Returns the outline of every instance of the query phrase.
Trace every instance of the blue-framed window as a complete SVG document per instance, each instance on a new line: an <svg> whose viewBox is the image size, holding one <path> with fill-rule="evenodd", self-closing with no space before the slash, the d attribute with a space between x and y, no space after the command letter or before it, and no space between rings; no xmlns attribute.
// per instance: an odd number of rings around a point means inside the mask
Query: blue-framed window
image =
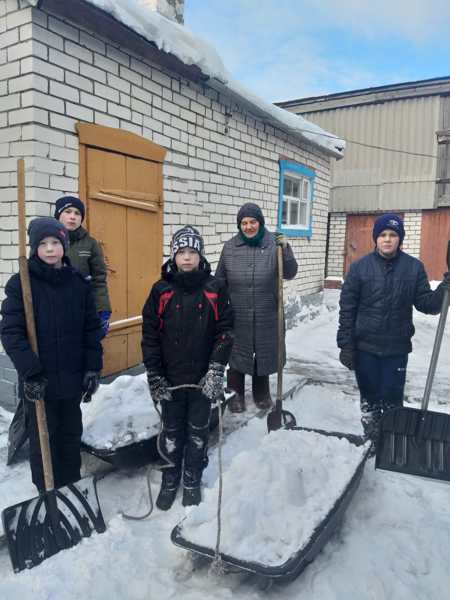
<svg viewBox="0 0 450 600"><path fill-rule="evenodd" d="M280 170L279 200L278 219L278 229L290 236L294 236L312 237L312 208L314 193L314 187L315 173L311 169L299 164L285 160L279 160Z"/></svg>

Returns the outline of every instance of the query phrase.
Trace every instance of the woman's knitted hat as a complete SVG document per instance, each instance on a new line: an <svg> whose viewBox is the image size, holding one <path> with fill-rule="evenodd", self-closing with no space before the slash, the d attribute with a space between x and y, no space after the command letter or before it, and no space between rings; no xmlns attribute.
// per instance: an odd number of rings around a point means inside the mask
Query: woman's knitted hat
<svg viewBox="0 0 450 600"><path fill-rule="evenodd" d="M265 226L265 220L261 208L257 204L253 203L245 203L239 210L237 214L237 225L240 229L240 224L242 220L246 217L255 218L259 222L261 226Z"/></svg>

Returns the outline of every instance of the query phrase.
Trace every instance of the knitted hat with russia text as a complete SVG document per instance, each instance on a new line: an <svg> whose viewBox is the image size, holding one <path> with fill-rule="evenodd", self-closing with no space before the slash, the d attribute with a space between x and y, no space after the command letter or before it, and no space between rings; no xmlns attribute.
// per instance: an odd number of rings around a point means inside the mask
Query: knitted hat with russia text
<svg viewBox="0 0 450 600"><path fill-rule="evenodd" d="M198 230L190 225L187 225L180 229L173 235L170 247L170 254L171 260L174 260L176 253L183 248L191 248L197 251L202 258L204 255L204 241Z"/></svg>
<svg viewBox="0 0 450 600"><path fill-rule="evenodd" d="M69 245L69 236L65 227L58 221L54 218L50 217L40 217L32 220L28 227L28 234L31 251L30 255L36 254L40 242L46 237L55 237L60 241L64 249L64 253L66 253Z"/></svg>
<svg viewBox="0 0 450 600"><path fill-rule="evenodd" d="M401 218L397 215L393 213L387 213L380 216L375 222L373 228L373 238L376 244L377 239L382 232L387 229L393 230L400 238L400 243L401 245L405 236L405 232L403 222Z"/></svg>
<svg viewBox="0 0 450 600"><path fill-rule="evenodd" d="M81 215L83 221L85 217L85 207L83 203L79 198L72 196L65 196L60 198L56 201L55 206L54 217L59 220L61 213L69 207L73 207L78 209Z"/></svg>
<svg viewBox="0 0 450 600"><path fill-rule="evenodd" d="M257 204L253 203L245 203L239 210L237 214L237 225L239 229L240 227L241 220L247 217L256 219L260 223L261 227L265 225L265 220L261 208Z"/></svg>

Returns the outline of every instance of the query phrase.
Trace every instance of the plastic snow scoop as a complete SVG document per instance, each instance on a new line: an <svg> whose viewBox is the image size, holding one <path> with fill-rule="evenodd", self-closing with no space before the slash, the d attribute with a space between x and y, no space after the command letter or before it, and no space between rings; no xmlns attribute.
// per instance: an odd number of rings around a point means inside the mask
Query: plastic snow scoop
<svg viewBox="0 0 450 600"><path fill-rule="evenodd" d="M15 572L38 565L44 560L60 551L74 546L84 537L90 536L92 531L103 532L106 528L97 498L95 479L87 478L55 490L51 456L44 400L39 398L35 404L39 437L43 466L45 490L38 496L2 510L2 520L12 565ZM38 353L37 341L33 310L31 289L26 255L25 230L24 160L19 158L18 165L19 251L19 267L28 339L33 352Z"/></svg>
<svg viewBox="0 0 450 600"><path fill-rule="evenodd" d="M296 426L296 419L292 413L283 409L282 399L283 391L284 342L284 315L283 292L283 260L282 247L280 244L277 248L278 276L278 359L277 382L277 394L275 406L267 415L267 424L268 432L275 431L282 427L287 428L291 428Z"/></svg>
<svg viewBox="0 0 450 600"><path fill-rule="evenodd" d="M437 329L424 392L420 409L403 407L390 410L382 417L379 428L375 466L376 468L450 481L450 414L428 411L429 399L438 359L447 317L450 297L449 291L445 288L440 317ZM447 263L450 271L450 241L447 252Z"/></svg>
<svg viewBox="0 0 450 600"><path fill-rule="evenodd" d="M19 451L28 439L28 433L26 423L26 418L24 405L24 401L21 399L18 404L15 413L8 430L8 440L7 465L11 465L18 456Z"/></svg>

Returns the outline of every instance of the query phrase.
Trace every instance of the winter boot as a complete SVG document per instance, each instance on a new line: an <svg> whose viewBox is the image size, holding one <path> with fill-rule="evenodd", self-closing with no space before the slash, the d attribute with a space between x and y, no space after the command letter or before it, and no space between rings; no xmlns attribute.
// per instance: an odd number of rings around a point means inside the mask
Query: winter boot
<svg viewBox="0 0 450 600"><path fill-rule="evenodd" d="M200 486L190 488L184 488L182 502L183 506L188 506L199 505L201 502L201 490Z"/></svg>
<svg viewBox="0 0 450 600"><path fill-rule="evenodd" d="M163 472L162 479L161 487L156 502L156 506L161 510L166 511L170 509L176 497L179 484L180 480L180 475L177 473Z"/></svg>
<svg viewBox="0 0 450 600"><path fill-rule="evenodd" d="M254 374L252 378L252 388L253 398L256 406L260 409L267 409L272 408L273 404L270 393L269 384L269 375L259 376Z"/></svg>
<svg viewBox="0 0 450 600"><path fill-rule="evenodd" d="M234 413L240 413L246 411L245 402L245 374L230 368L227 373L227 387L235 392L235 394L230 400L228 406L230 411Z"/></svg>

